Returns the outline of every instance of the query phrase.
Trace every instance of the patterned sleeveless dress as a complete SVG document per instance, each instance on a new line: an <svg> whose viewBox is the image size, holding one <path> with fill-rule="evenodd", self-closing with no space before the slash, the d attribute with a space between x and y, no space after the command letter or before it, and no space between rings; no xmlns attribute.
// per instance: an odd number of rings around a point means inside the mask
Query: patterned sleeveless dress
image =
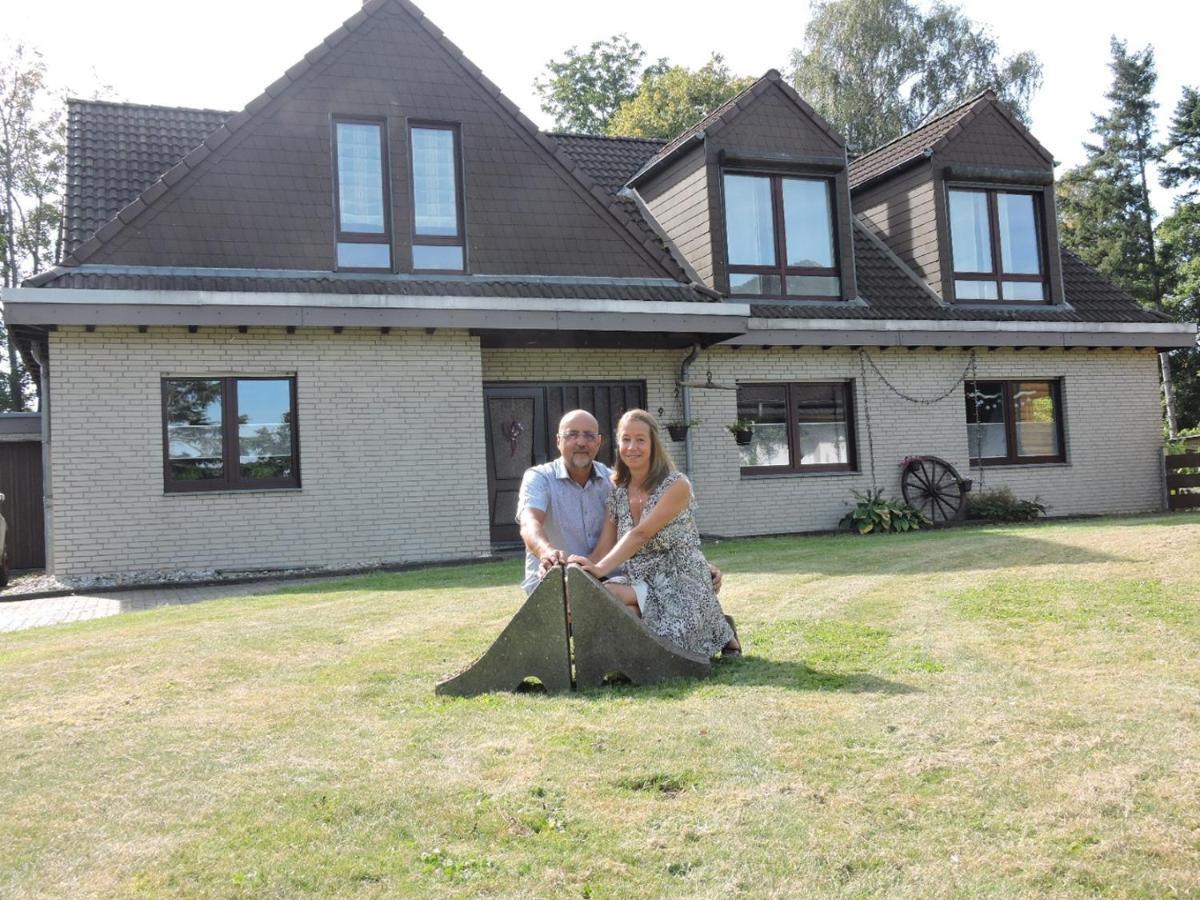
<svg viewBox="0 0 1200 900"><path fill-rule="evenodd" d="M647 584L647 597L642 609L643 624L653 633L683 649L707 657L715 656L734 637L713 590L708 564L700 549L700 539L694 516L695 502L689 485L689 505L662 528L638 553L625 563L625 571L630 582ZM617 485L608 498L608 513L617 526L618 540L634 527L627 487ZM648 497L642 512L643 518L648 515L669 487L684 476L674 471Z"/></svg>

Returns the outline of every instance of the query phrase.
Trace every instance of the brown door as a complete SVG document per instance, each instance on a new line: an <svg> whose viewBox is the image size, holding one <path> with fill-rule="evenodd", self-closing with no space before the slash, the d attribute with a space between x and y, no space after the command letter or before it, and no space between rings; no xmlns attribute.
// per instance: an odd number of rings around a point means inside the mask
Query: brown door
<svg viewBox="0 0 1200 900"><path fill-rule="evenodd" d="M485 386L484 394L488 465L489 516L492 541L499 543L519 541L519 529L515 522L518 493L523 473L528 467L548 461L544 389L536 386Z"/></svg>
<svg viewBox="0 0 1200 900"><path fill-rule="evenodd" d="M43 491L41 443L23 441L14 443L0 443L0 492L6 496L0 507L0 513L7 523L6 560L9 570L45 568Z"/></svg>
<svg viewBox="0 0 1200 900"><path fill-rule="evenodd" d="M491 538L494 543L512 543L520 540L515 517L520 482L526 468L557 457L554 432L564 412L579 408L588 410L597 417L604 440L598 459L608 465L613 463L613 432L617 421L628 408L644 407L645 385L641 382L556 382L531 384L493 384L484 386L485 419L488 462L489 514Z"/></svg>

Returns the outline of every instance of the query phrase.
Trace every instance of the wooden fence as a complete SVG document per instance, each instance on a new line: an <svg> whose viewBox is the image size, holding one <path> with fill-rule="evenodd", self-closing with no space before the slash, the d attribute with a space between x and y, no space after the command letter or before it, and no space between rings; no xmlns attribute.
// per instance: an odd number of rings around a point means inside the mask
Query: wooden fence
<svg viewBox="0 0 1200 900"><path fill-rule="evenodd" d="M1168 509L1173 510L1200 509L1200 451L1164 455L1165 482Z"/></svg>

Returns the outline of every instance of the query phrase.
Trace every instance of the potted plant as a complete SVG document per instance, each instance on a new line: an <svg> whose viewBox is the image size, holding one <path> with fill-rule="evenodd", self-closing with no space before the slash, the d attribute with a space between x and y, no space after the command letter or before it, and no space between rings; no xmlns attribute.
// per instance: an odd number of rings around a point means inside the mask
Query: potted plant
<svg viewBox="0 0 1200 900"><path fill-rule="evenodd" d="M752 420L738 419L731 425L727 426L728 430L734 435L736 444L743 446L750 444L753 436L754 423Z"/></svg>
<svg viewBox="0 0 1200 900"><path fill-rule="evenodd" d="M682 442L686 440L688 431L691 426L700 424L700 420L694 418L685 420L681 419L668 422L666 426L670 437L673 442Z"/></svg>

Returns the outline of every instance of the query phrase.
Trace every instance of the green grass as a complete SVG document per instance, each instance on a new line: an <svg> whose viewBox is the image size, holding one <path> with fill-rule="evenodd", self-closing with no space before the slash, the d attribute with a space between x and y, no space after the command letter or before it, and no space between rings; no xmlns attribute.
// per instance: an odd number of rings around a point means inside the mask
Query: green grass
<svg viewBox="0 0 1200 900"><path fill-rule="evenodd" d="M283 591L4 635L0 647L0 896L242 896L351 895L637 897L665 895L1152 896L1200 895L1200 514L866 537L772 538L721 542L708 553L727 573L723 604L737 618L747 657L716 666L712 679L644 689L623 685L571 696L504 694L466 700L435 697L432 686L482 652L520 604L519 563L489 564L291 586Z"/></svg>

